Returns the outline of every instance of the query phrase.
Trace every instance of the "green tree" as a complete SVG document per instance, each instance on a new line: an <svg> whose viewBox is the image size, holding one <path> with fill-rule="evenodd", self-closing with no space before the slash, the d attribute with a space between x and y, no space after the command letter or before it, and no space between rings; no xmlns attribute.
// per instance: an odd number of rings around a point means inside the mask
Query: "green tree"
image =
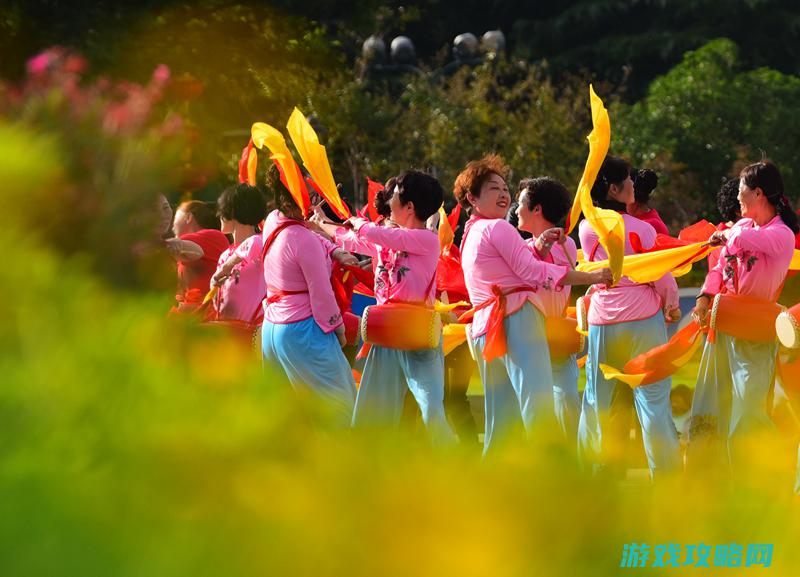
<svg viewBox="0 0 800 577"><path fill-rule="evenodd" d="M800 78L765 68L742 72L737 46L730 40L718 39L695 51L688 52L681 63L651 84L645 98L632 106L621 104L615 108L616 136L620 151L629 156L635 164L659 169L668 178L660 188L658 204L669 207L677 224L685 224L699 216L717 219L713 195L726 178L734 176L744 164L757 160L764 154L776 161L784 174L788 191L793 190L800 175L800 126L795 114L796 103L800 97Z"/></svg>

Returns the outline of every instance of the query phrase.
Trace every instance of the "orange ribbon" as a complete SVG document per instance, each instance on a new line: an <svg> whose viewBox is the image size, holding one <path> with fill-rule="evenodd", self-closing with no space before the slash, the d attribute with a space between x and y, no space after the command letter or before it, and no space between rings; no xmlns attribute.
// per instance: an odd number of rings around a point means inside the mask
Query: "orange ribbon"
<svg viewBox="0 0 800 577"><path fill-rule="evenodd" d="M526 286L514 288L504 292L498 285L492 285L493 296L479 305L471 309L459 317L458 322L466 322L472 318L475 312L491 306L487 328L485 344L483 351L483 358L488 362L496 358L503 356L507 353L507 342L504 327L504 320L506 316L506 297L511 294L523 292L536 292L536 289Z"/></svg>

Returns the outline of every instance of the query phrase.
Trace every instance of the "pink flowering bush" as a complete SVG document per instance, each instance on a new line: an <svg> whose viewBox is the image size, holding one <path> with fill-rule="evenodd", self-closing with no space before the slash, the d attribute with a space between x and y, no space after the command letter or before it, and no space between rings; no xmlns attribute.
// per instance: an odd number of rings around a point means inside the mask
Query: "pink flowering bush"
<svg viewBox="0 0 800 577"><path fill-rule="evenodd" d="M27 61L27 76L20 85L0 85L0 120L38 137L39 144L23 152L41 168L55 174L48 186L28 191L24 198L11 198L6 213L21 229L34 234L66 258L79 257L114 285L134 286L173 274L166 265L161 272L152 270L152 261L144 255L153 255L164 231L158 207L159 196L173 193L195 177L189 169L192 152L187 146L190 127L173 109L177 101L169 91L171 76L168 66L158 66L146 84L100 78L88 80L87 63L79 54L56 46Z"/></svg>

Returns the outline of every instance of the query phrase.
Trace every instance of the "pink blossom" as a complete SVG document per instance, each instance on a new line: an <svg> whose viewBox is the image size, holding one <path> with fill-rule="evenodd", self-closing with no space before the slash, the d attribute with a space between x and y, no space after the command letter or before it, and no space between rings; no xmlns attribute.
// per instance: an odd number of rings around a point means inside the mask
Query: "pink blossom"
<svg viewBox="0 0 800 577"><path fill-rule="evenodd" d="M29 75L36 76L46 73L54 59L54 54L48 50L33 57L27 61L27 69Z"/></svg>
<svg viewBox="0 0 800 577"><path fill-rule="evenodd" d="M168 66L161 64L154 70L152 78L152 82L159 84L164 84L169 80L170 76L170 70Z"/></svg>

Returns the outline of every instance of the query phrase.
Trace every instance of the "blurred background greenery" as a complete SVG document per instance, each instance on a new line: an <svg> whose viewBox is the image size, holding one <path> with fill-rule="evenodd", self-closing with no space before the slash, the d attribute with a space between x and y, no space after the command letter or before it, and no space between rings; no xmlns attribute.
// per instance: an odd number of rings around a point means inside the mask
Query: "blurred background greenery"
<svg viewBox="0 0 800 577"><path fill-rule="evenodd" d="M651 485L580 476L570 447L549 444L516 446L484 463L469 449L436 452L414 433L358 434L335 431L273 376L265 373L248 348L189 322L164 318L175 273L159 248L158 196L212 198L235 176L235 161L255 119L283 126L293 105L318 116L336 175L351 199L363 197L363 176L382 179L409 165L430 168L449 186L463 163L493 149L505 155L517 177L548 173L575 187L586 155L585 136L590 128L585 84L593 80L612 111L612 150L664 175L653 202L673 228L707 215L714 222L713 194L722 180L763 151L779 163L792 192L800 174L796 122L799 10L793 2L564 2L422 3L414 7L368 2L268 3L6 1L0 9L0 199L0 245L6 247L0 275L0 566L3 575L391 575L617 575L624 543L773 543L772 574L794 576L799 559L800 520L788 477L789 451L761 451L752 476L733 486L719 477L673 480ZM422 73L404 77L399 87L376 85L360 73L359 44L372 33L388 39L401 32L415 40ZM447 47L455 33L500 27L507 32L507 53L433 83L425 76L451 60ZM661 574L665 569L638 569L643 574Z"/></svg>

